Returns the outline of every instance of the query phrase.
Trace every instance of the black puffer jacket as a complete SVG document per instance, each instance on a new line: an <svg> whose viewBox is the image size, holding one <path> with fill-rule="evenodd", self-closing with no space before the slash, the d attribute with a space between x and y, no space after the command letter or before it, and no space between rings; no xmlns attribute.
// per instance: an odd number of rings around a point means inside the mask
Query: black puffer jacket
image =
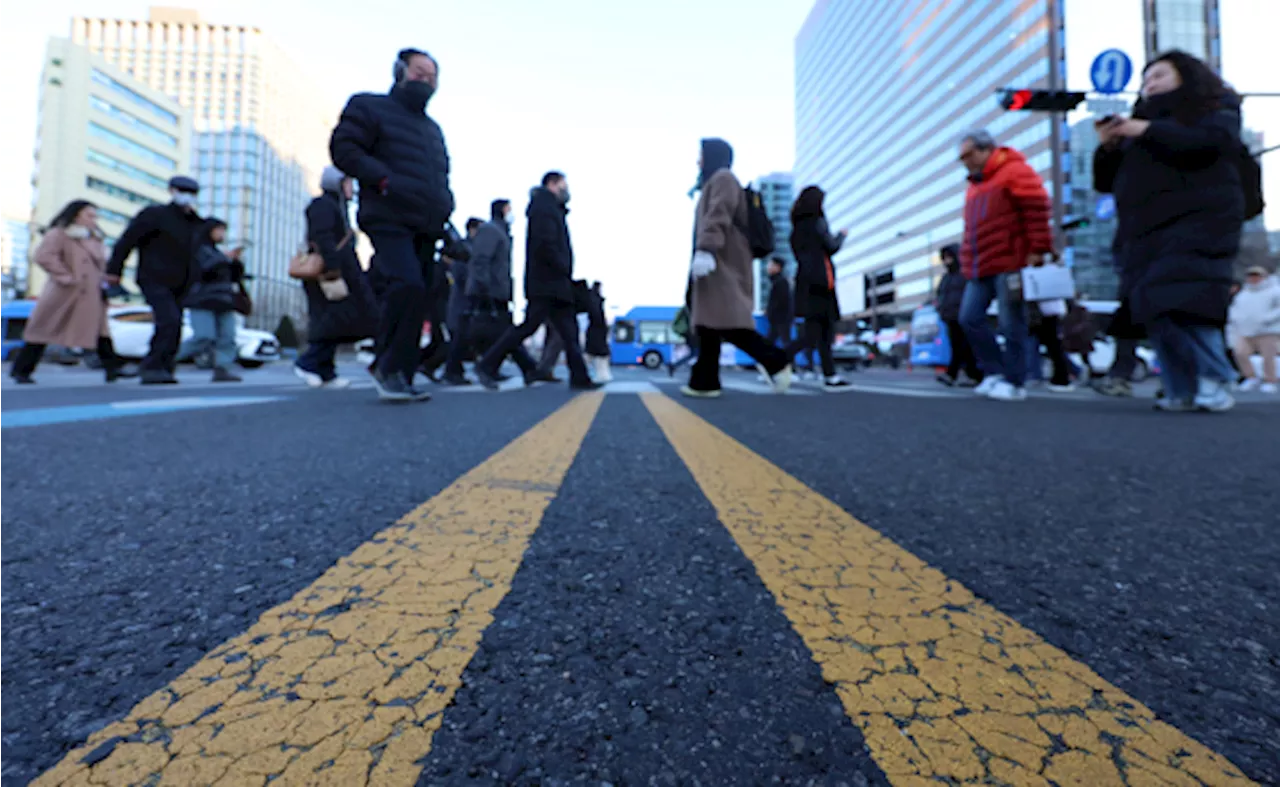
<svg viewBox="0 0 1280 787"><path fill-rule="evenodd" d="M200 233L204 227L202 219L193 211L187 211L173 204L149 206L138 213L130 222L113 247L106 269L106 274L120 276L127 258L137 248L139 258L136 275L138 285L153 284L180 291L190 286L200 275L195 262L195 252L200 243Z"/></svg>
<svg viewBox="0 0 1280 787"><path fill-rule="evenodd" d="M200 245L196 249L195 258L198 274L191 286L183 303L186 308L221 313L234 311L234 297L237 290L237 282L243 279L244 267L219 250L210 236L215 227L224 226L221 221L210 220L205 222L199 232Z"/></svg>
<svg viewBox="0 0 1280 787"><path fill-rule="evenodd" d="M314 245L324 259L327 273L340 272L350 294L344 300L329 301L316 281L303 281L309 309L308 338L341 342L353 342L375 335L378 327L379 311L368 277L360 266L353 237L340 248L336 248L350 230L343 198L335 191L327 191L311 202L306 211L308 241Z"/></svg>
<svg viewBox="0 0 1280 787"><path fill-rule="evenodd" d="M333 162L339 169L355 178L361 185L358 215L359 226L367 233L386 232L425 233L437 238L443 236L443 228L454 209L454 198L449 185L450 162L441 128L425 114L425 102L413 98L399 85L386 94L357 94L350 98L331 137L330 151Z"/></svg>
<svg viewBox="0 0 1280 787"><path fill-rule="evenodd" d="M1244 211L1244 196L1236 160L1240 150L1240 117L1236 101L1191 121L1175 119L1169 111L1154 110L1144 113L1141 102L1135 109L1135 117L1148 116L1151 125L1142 136L1113 147L1098 147L1093 162L1095 191L1115 194L1119 222L1114 249L1121 271L1121 297L1131 305L1134 323L1143 324L1164 315L1189 323L1225 325L1233 262L1239 250Z"/></svg>
<svg viewBox="0 0 1280 787"><path fill-rule="evenodd" d="M566 219L568 210L552 192L541 186L531 190L531 200L526 214L528 221L526 247L525 291L527 300L545 299L563 303L574 303L573 268L574 262L571 241Z"/></svg>

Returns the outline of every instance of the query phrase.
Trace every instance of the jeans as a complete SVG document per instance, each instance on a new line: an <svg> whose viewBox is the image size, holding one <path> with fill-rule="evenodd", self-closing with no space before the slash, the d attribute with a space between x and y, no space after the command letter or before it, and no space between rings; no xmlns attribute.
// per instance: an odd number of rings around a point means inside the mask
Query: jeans
<svg viewBox="0 0 1280 787"><path fill-rule="evenodd" d="M1010 303L1004 273L967 281L962 301L960 320L970 341L970 345L985 375L999 375L1016 387L1022 387L1026 381L1027 365L1028 323L1024 303ZM993 299L998 301L999 329L1005 340L1003 357L995 336L988 325L986 312Z"/></svg>
<svg viewBox="0 0 1280 787"><path fill-rule="evenodd" d="M419 345L423 326L429 307L424 265L430 265L434 249L434 238L426 234L371 233L370 237L376 251L378 271L386 283L383 308L377 338L377 370L382 376L401 375L406 382L412 381L420 361Z"/></svg>
<svg viewBox="0 0 1280 787"><path fill-rule="evenodd" d="M184 356L198 354L210 348L214 350L214 368L229 368L236 360L238 353L236 341L236 311L218 312L190 308L189 313L193 335L181 348L180 354Z"/></svg>
<svg viewBox="0 0 1280 787"><path fill-rule="evenodd" d="M515 355L518 363L522 360L515 352L544 322L549 322L564 341L564 347L570 372L570 383L574 385L589 385L591 381L587 371L584 358L578 340L575 306L571 303L539 299L528 302L524 321L520 326L509 329L502 336L477 364L478 369L492 376L496 374L499 366L507 355ZM532 370L522 368L527 376Z"/></svg>
<svg viewBox="0 0 1280 787"><path fill-rule="evenodd" d="M1197 395L1200 377L1225 383L1236 380L1236 375L1226 357L1225 339L1221 328L1198 325L1183 325L1167 317L1157 317L1148 324L1149 334L1160 360L1161 376L1166 396L1173 401L1189 401Z"/></svg>
<svg viewBox="0 0 1280 787"><path fill-rule="evenodd" d="M305 371L317 374L327 383L338 376L336 371L335 358L339 343L331 340L318 339L310 341L305 351L296 362L296 366Z"/></svg>

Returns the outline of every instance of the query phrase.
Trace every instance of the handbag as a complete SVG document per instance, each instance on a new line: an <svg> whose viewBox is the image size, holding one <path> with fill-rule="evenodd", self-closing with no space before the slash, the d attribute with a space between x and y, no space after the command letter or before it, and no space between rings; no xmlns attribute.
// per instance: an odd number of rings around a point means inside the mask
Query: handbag
<svg viewBox="0 0 1280 787"><path fill-rule="evenodd" d="M252 312L253 304L252 299L243 283L239 281L237 288L232 297L232 306L235 311L245 316L249 316Z"/></svg>
<svg viewBox="0 0 1280 787"><path fill-rule="evenodd" d="M293 278L305 281L321 279L326 267L322 255L316 250L315 245L309 243L294 256L288 267L288 275ZM336 247L339 252L352 238L353 232L349 230Z"/></svg>
<svg viewBox="0 0 1280 787"><path fill-rule="evenodd" d="M344 300L350 295L350 290L344 279L340 276L332 279L320 278L318 283L322 293L328 301L333 302Z"/></svg>
<svg viewBox="0 0 1280 787"><path fill-rule="evenodd" d="M1041 266L1021 269L1022 291L1024 300L1033 302L1075 298L1075 286L1071 270L1065 266L1056 264L1048 264Z"/></svg>

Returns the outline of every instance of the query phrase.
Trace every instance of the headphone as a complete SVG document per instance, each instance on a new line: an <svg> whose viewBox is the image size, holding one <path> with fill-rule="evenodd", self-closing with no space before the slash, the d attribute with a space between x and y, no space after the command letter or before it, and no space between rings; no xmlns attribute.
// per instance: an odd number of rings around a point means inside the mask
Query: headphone
<svg viewBox="0 0 1280 787"><path fill-rule="evenodd" d="M402 82L411 58L418 55L425 56L431 59L435 62L427 52L414 48L406 48L399 51L397 58L393 65L393 76L395 83Z"/></svg>

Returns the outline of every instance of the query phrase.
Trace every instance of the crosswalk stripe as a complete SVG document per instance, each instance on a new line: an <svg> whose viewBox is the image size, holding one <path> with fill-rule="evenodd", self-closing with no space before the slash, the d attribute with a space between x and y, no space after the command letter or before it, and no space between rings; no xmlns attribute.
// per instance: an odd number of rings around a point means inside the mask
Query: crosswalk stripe
<svg viewBox="0 0 1280 787"><path fill-rule="evenodd" d="M140 702L125 718L96 733L32 784L260 784L274 777L280 784L412 785L424 756L498 603L505 596L531 538L563 480L604 398L597 393L575 398L387 530L383 530L287 602L263 614L248 631L214 650L166 687Z"/></svg>
<svg viewBox="0 0 1280 787"><path fill-rule="evenodd" d="M1115 785L1128 784L1253 784L1231 762L1157 718L1149 709L1055 647L676 402L661 394L648 394L642 400L818 662L884 772L893 784L980 783Z"/></svg>

